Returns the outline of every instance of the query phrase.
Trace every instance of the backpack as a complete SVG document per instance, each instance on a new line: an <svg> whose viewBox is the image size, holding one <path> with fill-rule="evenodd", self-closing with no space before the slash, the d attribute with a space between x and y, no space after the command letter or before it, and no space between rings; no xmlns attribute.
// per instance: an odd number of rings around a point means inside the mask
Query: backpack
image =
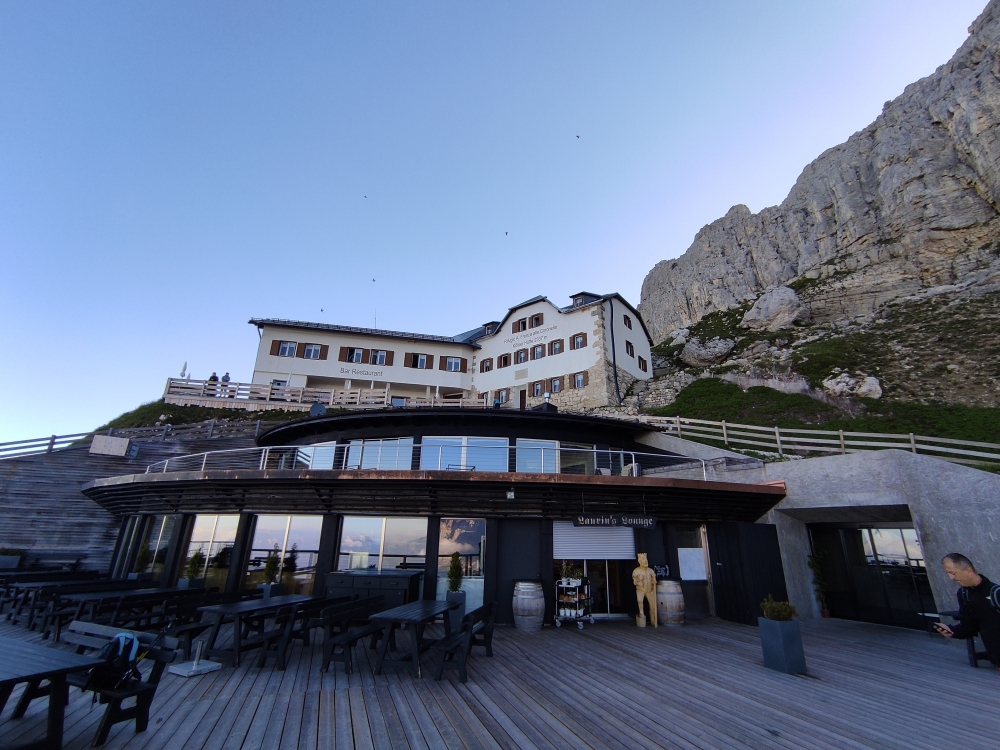
<svg viewBox="0 0 1000 750"><path fill-rule="evenodd" d="M83 689L95 691L95 696L99 690L116 688L129 679L141 679L137 658L139 643L136 637L131 633L118 633L105 644L97 656L104 661L87 673L87 681Z"/></svg>
<svg viewBox="0 0 1000 750"><path fill-rule="evenodd" d="M1000 614L1000 584L993 584L989 594L987 596L987 600L998 614ZM968 590L964 587L959 589L958 598L961 605L967 605L969 600Z"/></svg>

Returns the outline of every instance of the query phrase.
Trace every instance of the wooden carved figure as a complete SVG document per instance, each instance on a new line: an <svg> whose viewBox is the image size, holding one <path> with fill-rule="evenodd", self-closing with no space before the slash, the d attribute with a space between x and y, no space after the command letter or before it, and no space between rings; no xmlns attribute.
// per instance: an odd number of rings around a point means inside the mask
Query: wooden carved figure
<svg viewBox="0 0 1000 750"><path fill-rule="evenodd" d="M649 618L654 628L658 626L657 617L656 592L656 575L654 570L649 567L647 553L638 553L637 557L639 565L632 573L632 577L636 590L639 612L637 619L637 625L644 627L646 619L644 615L644 602L649 601Z"/></svg>

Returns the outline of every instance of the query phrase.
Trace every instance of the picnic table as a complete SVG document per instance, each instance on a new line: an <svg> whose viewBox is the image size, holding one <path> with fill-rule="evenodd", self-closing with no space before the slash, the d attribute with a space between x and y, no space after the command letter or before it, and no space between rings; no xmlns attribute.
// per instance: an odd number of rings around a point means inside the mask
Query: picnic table
<svg viewBox="0 0 1000 750"><path fill-rule="evenodd" d="M244 618L256 617L282 607L312 601L313 597L306 595L293 595L273 596L267 599L253 599L235 602L201 606L198 611L215 616L215 621L206 640L204 655L209 658L216 656L226 659L233 667L239 667L240 649L249 643L243 640L243 624ZM233 624L233 635L232 644L227 649L217 648L216 643L222 626L228 618Z"/></svg>
<svg viewBox="0 0 1000 750"><path fill-rule="evenodd" d="M57 749L62 747L64 711L68 698L66 675L90 669L102 663L102 659L49 648L15 639L0 637L0 652L5 656L0 662L0 710L1 712L15 685L21 682L48 680L50 685L47 730L46 736L40 740L18 746L18 750Z"/></svg>
<svg viewBox="0 0 1000 750"><path fill-rule="evenodd" d="M437 643L437 639L423 639L425 627L438 616L458 607L458 602L427 600L420 600L371 615L369 618L372 623L384 623L386 629L379 643L374 671L376 675L380 674L384 663L409 665L415 677L421 678L420 655ZM386 658L390 643L394 643L394 632L403 625L410 626L410 653L392 658ZM451 636L450 617L444 617L445 640Z"/></svg>

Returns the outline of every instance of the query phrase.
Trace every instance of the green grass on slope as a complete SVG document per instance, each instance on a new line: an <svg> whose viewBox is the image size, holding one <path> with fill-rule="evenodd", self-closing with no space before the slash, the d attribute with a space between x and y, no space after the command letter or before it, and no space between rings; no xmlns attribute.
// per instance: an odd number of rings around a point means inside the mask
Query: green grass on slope
<svg viewBox="0 0 1000 750"><path fill-rule="evenodd" d="M680 392L674 403L647 413L662 416L680 416L689 418L742 423L770 427L799 428L901 434L913 433L927 436L1000 443L1000 409L957 405L934 405L866 400L867 413L854 419L841 410L800 394L788 394L764 387L753 387L744 392L736 385L716 379L704 378L696 381Z"/></svg>
<svg viewBox="0 0 1000 750"><path fill-rule="evenodd" d="M205 421L212 419L225 419L231 421L286 421L306 416L308 412L291 412L279 410L257 411L252 412L238 409L217 409L204 407L167 405L160 399L140 406L119 416L98 428L98 431L113 428L125 428L153 426L157 422L174 425L187 424ZM160 420L161 415L166 416L166 420Z"/></svg>

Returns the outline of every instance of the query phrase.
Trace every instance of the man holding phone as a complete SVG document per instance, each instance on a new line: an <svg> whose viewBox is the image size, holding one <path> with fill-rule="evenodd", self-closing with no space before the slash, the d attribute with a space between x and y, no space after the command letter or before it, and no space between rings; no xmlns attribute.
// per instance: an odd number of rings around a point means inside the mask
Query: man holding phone
<svg viewBox="0 0 1000 750"><path fill-rule="evenodd" d="M960 611L960 623L952 627L939 622L934 624L934 628L944 637L965 639L980 634L989 660L1000 669L1000 586L978 573L970 560L962 554L952 553L942 558L942 567L949 578L959 584L958 598Z"/></svg>

